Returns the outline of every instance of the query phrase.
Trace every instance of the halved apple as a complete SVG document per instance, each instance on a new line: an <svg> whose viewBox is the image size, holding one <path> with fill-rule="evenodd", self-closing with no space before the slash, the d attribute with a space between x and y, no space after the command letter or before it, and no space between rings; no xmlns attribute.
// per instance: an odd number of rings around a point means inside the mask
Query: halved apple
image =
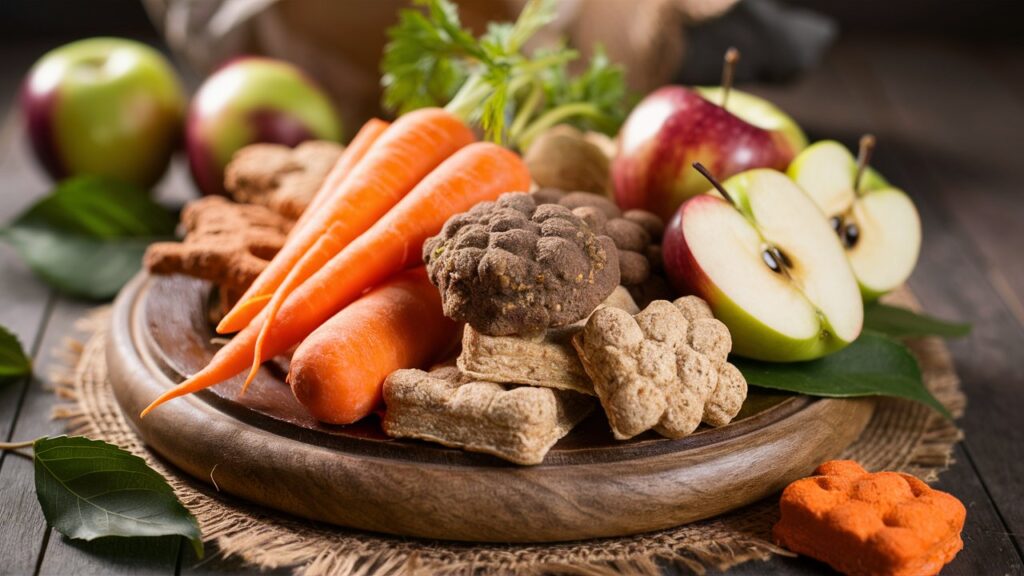
<svg viewBox="0 0 1024 576"><path fill-rule="evenodd" d="M890 185L875 171L862 162L863 168L845 147L834 141L821 141L809 147L796 157L787 172L826 214L844 246L864 298L870 301L905 283L915 267L921 244L921 223L914 204L904 192ZM863 170L858 187L858 170ZM874 140L864 140L866 146Z"/></svg>
<svg viewBox="0 0 1024 576"><path fill-rule="evenodd" d="M856 281L841 244L822 212L792 180L774 169L755 169L736 175L721 185L726 197L714 193L697 196L685 202L670 221L663 240L665 267L675 288L683 293L699 295L709 303L716 317L727 325L733 338L733 352L741 356L768 361L798 361L814 359L842 348L858 337L863 324L863 306Z"/></svg>

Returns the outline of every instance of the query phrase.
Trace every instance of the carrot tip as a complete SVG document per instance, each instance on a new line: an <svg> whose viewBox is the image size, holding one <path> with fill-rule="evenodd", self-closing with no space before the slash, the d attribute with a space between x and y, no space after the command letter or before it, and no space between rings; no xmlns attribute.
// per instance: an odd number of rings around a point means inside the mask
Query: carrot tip
<svg viewBox="0 0 1024 576"><path fill-rule="evenodd" d="M217 334L228 334L237 332L244 328L243 323L249 321L258 311L253 309L264 304L271 299L272 294L265 294L254 296L242 302L237 303L221 320L216 327Z"/></svg>

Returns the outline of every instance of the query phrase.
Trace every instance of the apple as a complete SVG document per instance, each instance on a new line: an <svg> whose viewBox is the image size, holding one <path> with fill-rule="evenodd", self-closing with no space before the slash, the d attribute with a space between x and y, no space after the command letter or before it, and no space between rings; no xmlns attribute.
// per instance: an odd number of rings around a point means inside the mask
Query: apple
<svg viewBox="0 0 1024 576"><path fill-rule="evenodd" d="M70 43L50 51L34 64L23 84L20 100L28 136L38 160L55 180L82 174L103 176L148 187L162 176L179 141L185 108L185 97L171 65L157 50L136 41L116 38L91 38Z"/></svg>
<svg viewBox="0 0 1024 576"><path fill-rule="evenodd" d="M729 90L727 107L721 106L727 92L724 88L709 87L690 89L680 86L666 86L655 91L642 100L628 117L618 136L618 152L611 166L616 200L623 209L644 208L668 219L683 201L710 189L708 182L690 167L693 162L703 163L715 174L724 178L752 168L763 167L785 170L793 158L807 144L803 132L789 116L764 99L736 90Z"/></svg>
<svg viewBox="0 0 1024 576"><path fill-rule="evenodd" d="M783 173L770 169L754 169L736 175L717 186L721 192L698 195L684 202L668 224L663 241L664 266L674 288L681 293L698 295L707 301L716 317L727 325L732 335L734 353L752 359L780 362L811 360L839 350L857 338L863 324L863 305L855 277L840 242L821 211L799 187Z"/></svg>
<svg viewBox="0 0 1024 576"><path fill-rule="evenodd" d="M242 57L229 62L213 74L201 85L190 105L186 126L186 149L193 178L203 194L224 194L224 169L236 151L253 143L274 143L293 146L310 139L339 141L341 137L340 121L327 95L313 80L293 65L282 61L260 57Z"/></svg>
<svg viewBox="0 0 1024 576"><path fill-rule="evenodd" d="M903 191L888 184L885 179L865 164L874 140L867 136L862 141L860 163L840 142L822 141L814 144L798 155L787 172L809 195L827 216L843 244L864 298L870 301L903 284L914 270L920 250L922 233L920 219L912 200Z"/></svg>

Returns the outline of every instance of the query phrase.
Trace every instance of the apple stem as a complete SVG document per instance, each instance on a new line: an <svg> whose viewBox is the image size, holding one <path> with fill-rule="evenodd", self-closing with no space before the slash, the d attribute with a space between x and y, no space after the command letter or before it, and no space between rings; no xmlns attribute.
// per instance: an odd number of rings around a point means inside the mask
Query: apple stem
<svg viewBox="0 0 1024 576"><path fill-rule="evenodd" d="M861 184L864 173L869 165L871 157L876 141L875 137L871 134L865 134L860 138L859 145L859 149L857 159L857 168L854 183L854 190L858 197L861 193Z"/></svg>
<svg viewBox="0 0 1024 576"><path fill-rule="evenodd" d="M740 58L740 53L738 49L734 47L730 47L725 53L722 74L722 80L721 82L723 91L722 96L721 107L726 108L727 103L734 80L734 74L736 65Z"/></svg>
<svg viewBox="0 0 1024 576"><path fill-rule="evenodd" d="M712 185L729 203L738 208L738 206L727 190L723 187L704 165L699 162L693 162L691 166L709 181Z"/></svg>

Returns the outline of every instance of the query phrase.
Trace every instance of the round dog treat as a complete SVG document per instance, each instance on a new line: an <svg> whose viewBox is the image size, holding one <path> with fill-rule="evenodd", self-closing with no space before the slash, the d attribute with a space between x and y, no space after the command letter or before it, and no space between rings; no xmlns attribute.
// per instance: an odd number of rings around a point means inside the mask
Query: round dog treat
<svg viewBox="0 0 1024 576"><path fill-rule="evenodd" d="M508 193L493 202L485 202L449 219L439 235L429 239L424 245L424 257L431 280L440 290L445 314L454 319L467 322L480 333L495 336L538 333L550 327L564 326L586 317L613 291L620 281L618 251L610 237L597 233L582 219L565 206L554 204L537 205L532 195L524 193Z"/></svg>

